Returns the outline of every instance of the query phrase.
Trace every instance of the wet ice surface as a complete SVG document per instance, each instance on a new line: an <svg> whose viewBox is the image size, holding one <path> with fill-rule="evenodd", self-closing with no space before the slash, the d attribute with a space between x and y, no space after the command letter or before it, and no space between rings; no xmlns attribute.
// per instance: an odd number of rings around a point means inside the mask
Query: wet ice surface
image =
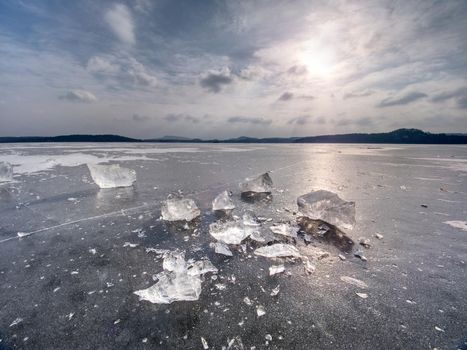
<svg viewBox="0 0 467 350"><path fill-rule="evenodd" d="M227 348L286 349L463 348L467 320L465 264L467 256L467 236L464 230L467 212L466 146L446 146L322 145L221 145L81 144L16 144L0 146L0 160L13 164L14 180L0 184L0 348L89 349L139 348L200 349L206 345L215 349ZM337 193L339 197L356 203L356 224L353 230L344 230L368 260L366 262L341 249L333 242L299 234L297 238L274 233L271 227L289 232L283 224L295 224L297 215L297 197L321 189ZM174 301L170 304L154 304L133 293L158 284L157 277L172 276L164 267L164 254L184 250L187 264L209 260L219 271L199 275L180 273L200 281L201 288L197 300ZM137 183L128 188L100 189L92 180L85 164L117 164L137 171ZM208 233L210 223L233 220L251 230L241 245L227 245L233 256L216 253L215 238ZM189 223L160 220L162 203L173 193L195 200L201 214ZM246 200L240 196L239 182L269 171L273 184L271 195ZM254 254L269 244L287 244L297 249L302 257L272 258ZM235 205L230 218L220 217L212 211L212 200L224 190L233 192L232 200ZM189 285L196 294L199 290L196 282ZM18 232L31 235L20 239Z"/></svg>

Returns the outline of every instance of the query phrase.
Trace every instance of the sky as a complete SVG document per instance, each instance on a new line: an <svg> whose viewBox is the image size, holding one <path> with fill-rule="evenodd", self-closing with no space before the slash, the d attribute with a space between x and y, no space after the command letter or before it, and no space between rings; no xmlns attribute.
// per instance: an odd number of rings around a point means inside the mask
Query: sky
<svg viewBox="0 0 467 350"><path fill-rule="evenodd" d="M116 134L140 138L150 138L172 135L207 138L297 136L358 132L382 132L404 127L421 129L432 132L467 132L467 0L432 1L428 0L378 1L325 1L153 0L104 1L88 0L73 1L53 0L0 0L0 136L79 134Z"/></svg>

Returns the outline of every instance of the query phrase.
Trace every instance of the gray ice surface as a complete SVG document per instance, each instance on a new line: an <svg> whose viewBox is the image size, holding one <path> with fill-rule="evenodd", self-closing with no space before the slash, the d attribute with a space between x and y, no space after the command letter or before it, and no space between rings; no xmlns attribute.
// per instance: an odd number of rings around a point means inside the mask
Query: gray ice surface
<svg viewBox="0 0 467 350"><path fill-rule="evenodd" d="M201 349L203 338L210 349L234 348L279 349L454 349L465 347L467 316L466 289L467 234L464 229L467 215L467 146L342 145L54 144L0 144L0 160L13 164L13 181L0 185L0 349ZM298 234L297 238L274 234L269 228L275 223L295 223L298 196L320 189L336 192L343 199L356 202L356 225L348 234L362 250L367 262L340 251L335 247ZM162 275L164 255L171 251L185 251L189 265L208 258L219 271L200 276L201 290L197 300L155 304L140 299L134 292L152 287ZM259 236L267 236L263 243L247 238L239 245L229 245L232 256L217 254L210 244L216 241L209 233L209 224L231 220L244 221L244 214ZM86 163L118 165L137 171L137 182L128 188L99 189L90 178ZM190 222L171 222L160 220L162 204L171 193L195 200L201 215ZM270 196L243 200L238 183L267 172L274 181ZM268 258L254 254L256 249L278 242L296 247L305 258ZM234 189L232 218L219 217L212 210L212 200L225 189ZM270 275L269 267L284 264L284 273ZM370 249L359 245L360 238L371 240Z"/></svg>

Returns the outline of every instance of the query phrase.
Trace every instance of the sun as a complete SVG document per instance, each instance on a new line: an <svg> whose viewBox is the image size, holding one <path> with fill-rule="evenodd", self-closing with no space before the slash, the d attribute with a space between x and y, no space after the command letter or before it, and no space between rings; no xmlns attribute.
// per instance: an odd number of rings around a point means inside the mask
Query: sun
<svg viewBox="0 0 467 350"><path fill-rule="evenodd" d="M335 68L335 56L332 50L328 48L319 48L307 48L301 51L299 55L299 59L302 65L306 67L308 73L311 77L325 79L330 79Z"/></svg>

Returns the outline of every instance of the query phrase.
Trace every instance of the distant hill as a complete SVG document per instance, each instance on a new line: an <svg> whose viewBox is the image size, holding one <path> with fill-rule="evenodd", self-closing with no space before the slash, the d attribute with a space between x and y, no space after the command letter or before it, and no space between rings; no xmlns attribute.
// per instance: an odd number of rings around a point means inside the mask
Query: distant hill
<svg viewBox="0 0 467 350"><path fill-rule="evenodd" d="M62 135L58 136L53 136L49 137L45 136L35 136L13 137L0 137L0 143L15 143L20 142L24 143L29 142L141 142L141 140L126 137L117 135Z"/></svg>
<svg viewBox="0 0 467 350"><path fill-rule="evenodd" d="M193 139L177 136L166 136L159 138L142 140L116 135L67 135L48 137L35 136L21 137L0 137L0 143L25 142L157 142L202 143L377 143L400 144L467 144L467 134L459 134L449 133L434 134L415 129L399 129L385 133L359 133L315 136L283 138L256 138L243 136L236 138L220 140L215 139L209 140Z"/></svg>

